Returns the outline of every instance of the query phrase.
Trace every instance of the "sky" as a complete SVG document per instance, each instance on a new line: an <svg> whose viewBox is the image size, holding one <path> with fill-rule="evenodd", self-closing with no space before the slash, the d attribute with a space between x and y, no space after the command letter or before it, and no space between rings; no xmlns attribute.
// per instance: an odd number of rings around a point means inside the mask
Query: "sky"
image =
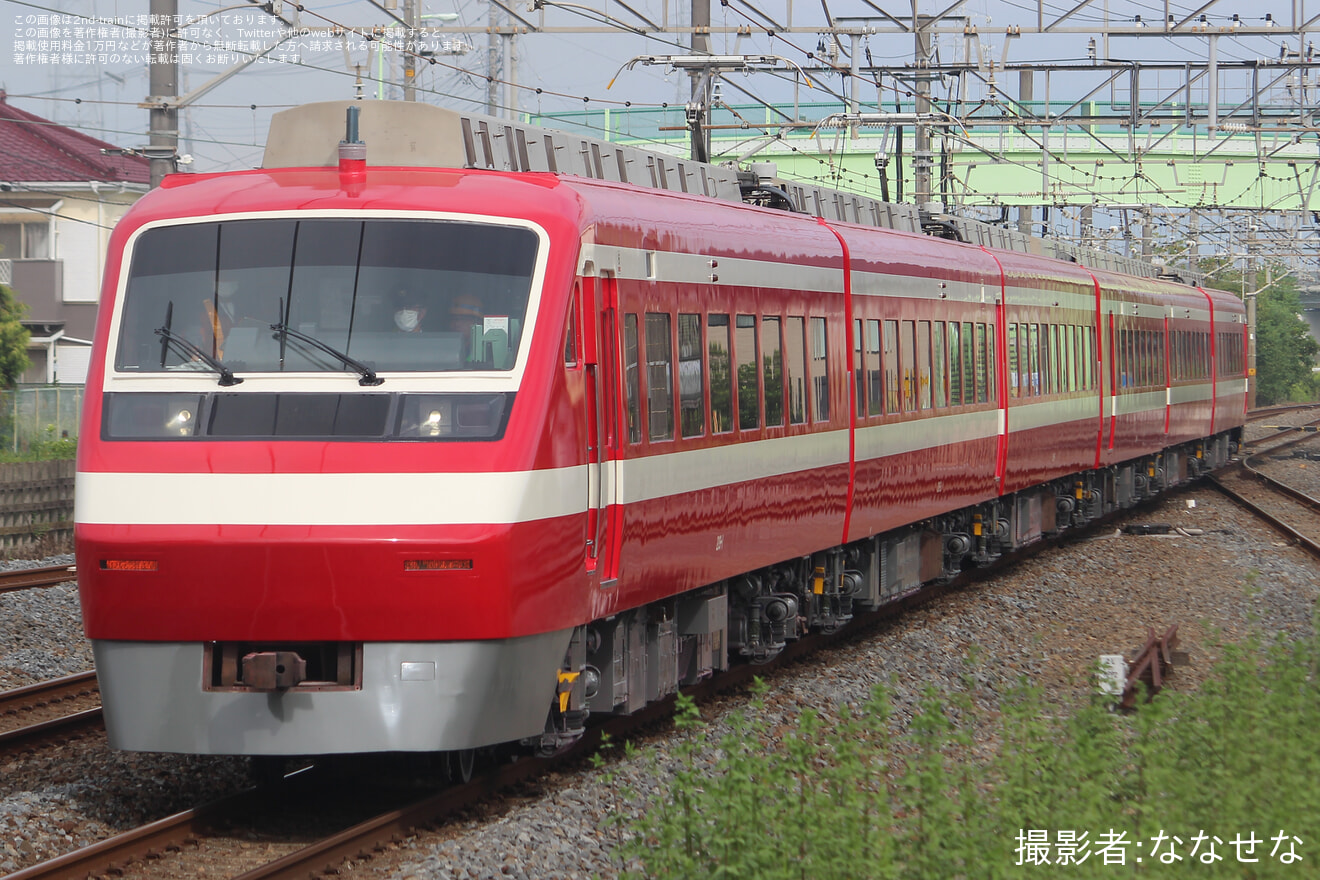
<svg viewBox="0 0 1320 880"><path fill-rule="evenodd" d="M142 29L148 0L0 0L0 83L14 105L126 148L146 144L147 111L138 105L149 92ZM382 58L361 39L344 47L320 29L337 25L349 28L392 25L389 14L366 0L306 0L300 13L286 0L278 11L309 31L295 36L202 96L182 115L182 152L191 157L190 171L224 171L258 166L271 113L308 101L402 96L398 86L373 82ZM686 74L657 65L619 69L638 55L686 54L687 37L633 34L618 26L610 33L525 35L516 40L515 88L501 88L500 109L531 113L683 103L690 88ZM179 16L188 38L181 46L181 93L197 89L279 39L281 24L252 4L237 0L179 0ZM436 64L425 64L418 80L419 100L469 111L485 108L489 8L485 0L420 0L426 24L448 23L467 32L433 38ZM750 37L712 37L712 53L771 53L800 65L830 46L817 34L765 35L770 21L822 28L827 13L840 23L868 15L875 25L890 24L861 0L760 0L712 2L712 24L750 27ZM1038 11L1031 1L971 0L955 12L980 33L980 56L998 61L1079 60L1087 58L1086 34L1063 33L1006 40L1005 29L1014 24L1033 25ZM535 12L524 0L509 5L519 16L558 27L604 27L649 21L686 24L688 0L582 0L581 4L551 1ZM1205 58L1208 41L1198 37L1113 38L1109 57L1191 61ZM1163 3L1100 0L1068 17L1065 28L1098 28L1106 15L1114 27L1161 22L1166 8ZM793 77L783 73L729 73L723 98L731 104L747 100L747 91L770 102L793 102ZM1275 0L1235 6L1241 0L1221 0L1206 11L1212 28L1229 27L1236 12L1243 27L1261 27L1268 11L1280 22L1292 16L1292 4ZM913 58L912 36L877 33L860 44L876 65L901 64ZM1220 59L1278 58L1281 40L1266 35L1220 40ZM941 61L962 59L967 45L961 36L940 37L935 48ZM830 75L814 90L798 89L804 102L845 88L843 76ZM386 79L399 82L398 51L386 51ZM948 0L916 0L921 15L945 10ZM1045 15L1057 17L1076 7L1074 0L1044 6ZM1202 7L1199 3L1167 6L1179 19ZM896 16L909 15L911 6L877 2ZM863 85L862 100L876 100L875 85ZM838 59L846 65L847 41Z"/></svg>

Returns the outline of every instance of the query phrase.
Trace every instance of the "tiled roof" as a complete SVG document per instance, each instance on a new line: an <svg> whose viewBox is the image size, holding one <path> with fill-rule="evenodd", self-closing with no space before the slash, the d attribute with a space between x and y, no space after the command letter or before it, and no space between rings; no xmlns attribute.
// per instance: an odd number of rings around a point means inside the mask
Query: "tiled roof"
<svg viewBox="0 0 1320 880"><path fill-rule="evenodd" d="M88 181L150 183L149 162L145 157L101 154L103 148L115 149L113 145L19 109L7 103L5 91L0 88L0 181L23 182Z"/></svg>

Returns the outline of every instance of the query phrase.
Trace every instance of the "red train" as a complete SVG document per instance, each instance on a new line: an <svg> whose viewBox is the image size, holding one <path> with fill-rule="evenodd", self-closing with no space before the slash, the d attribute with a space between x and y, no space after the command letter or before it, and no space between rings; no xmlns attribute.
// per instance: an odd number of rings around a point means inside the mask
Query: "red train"
<svg viewBox="0 0 1320 880"><path fill-rule="evenodd" d="M174 176L137 204L113 231L83 419L77 474L77 560L86 632L93 642L111 745L134 750L270 755L379 751L463 751L519 739L544 751L574 740L589 712L631 712L742 657L763 662L807 630L833 631L852 617L981 561L1146 497L1228 460L1245 416L1245 315L1237 298L1168 281L1096 271L1068 262L698 195L556 172L556 134L532 136L550 166L538 173L432 166L438 125L488 152L502 132L428 108L363 104L366 150L350 135L340 154L316 134L348 105L289 111L269 148L284 166L231 174ZM649 170L720 194L725 172L659 159ZM504 130L511 158L529 150L527 130ZM795 202L783 190L753 187L755 199ZM637 166L618 151L617 177ZM416 135L398 120L422 113Z"/></svg>

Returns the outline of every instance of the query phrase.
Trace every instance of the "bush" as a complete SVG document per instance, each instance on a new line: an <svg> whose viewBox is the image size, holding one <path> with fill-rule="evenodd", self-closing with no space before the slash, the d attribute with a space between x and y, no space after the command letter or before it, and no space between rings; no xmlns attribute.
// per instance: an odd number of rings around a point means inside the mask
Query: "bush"
<svg viewBox="0 0 1320 880"><path fill-rule="evenodd" d="M16 452L0 450L0 462L16 462L72 459L76 457L77 443L76 437L55 437L55 426L48 426L42 439L32 442L26 451Z"/></svg>
<svg viewBox="0 0 1320 880"><path fill-rule="evenodd" d="M621 854L634 877L787 880L1010 878L1030 875L1104 879L1134 869L1159 877L1175 871L1201 878L1294 878L1308 872L1302 861L1320 861L1315 845L1320 827L1320 744L1320 648L1315 637L1300 643L1230 647L1201 691L1185 695L1166 691L1131 716L1117 715L1100 699L1062 716L1037 690L1024 685L1003 703L997 750L985 761L969 760L975 711L967 694L927 691L906 733L896 735L888 721L889 698L880 690L855 714L844 708L833 723L806 709L793 729L778 735L766 727L761 696L732 721L712 757L701 741L702 722L692 702L680 700L679 727L690 732L676 752L667 794L633 821Z"/></svg>

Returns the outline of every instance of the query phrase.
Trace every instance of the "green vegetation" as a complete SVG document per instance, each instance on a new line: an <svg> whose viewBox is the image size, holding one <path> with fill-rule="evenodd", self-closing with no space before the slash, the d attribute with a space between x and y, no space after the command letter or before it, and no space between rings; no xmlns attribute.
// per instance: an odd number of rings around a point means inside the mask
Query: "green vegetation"
<svg viewBox="0 0 1320 880"><path fill-rule="evenodd" d="M32 442L26 450L15 452L0 448L0 463L72 459L76 457L77 443L76 438L56 437L54 426L48 426L42 439Z"/></svg>
<svg viewBox="0 0 1320 880"><path fill-rule="evenodd" d="M21 324L21 320L28 308L16 299L11 289L7 285L0 284L0 388L12 388L30 364L26 348L31 333Z"/></svg>
<svg viewBox="0 0 1320 880"><path fill-rule="evenodd" d="M986 721L967 690L950 695L927 690L904 733L895 733L888 696L881 690L857 709L841 707L835 719L805 709L791 730L770 729L763 719L763 692L736 718L713 752L702 739L703 724L692 702L680 700L679 725L689 734L664 768L670 779L666 796L623 824L621 855L629 877L787 880L1012 878L1023 877L1111 878L1130 875L1211 878L1294 878L1311 874L1320 852L1320 675L1320 642L1314 640L1228 648L1207 682L1195 694L1164 693L1132 715L1113 714L1103 700L1064 715L1038 691L1024 686L1000 704L998 721ZM999 732L984 757L973 757L973 727L979 718Z"/></svg>
<svg viewBox="0 0 1320 880"><path fill-rule="evenodd" d="M1294 279L1287 276L1270 281L1284 272L1276 267L1245 276L1239 269L1219 270L1208 282L1208 286L1238 294L1259 290L1257 297L1256 347L1257 351L1256 404L1262 406L1292 401L1307 402L1320 399L1320 379L1312 370L1320 353L1320 344L1309 334L1307 324L1302 320L1299 297ZM1212 263L1206 271L1217 269Z"/></svg>

